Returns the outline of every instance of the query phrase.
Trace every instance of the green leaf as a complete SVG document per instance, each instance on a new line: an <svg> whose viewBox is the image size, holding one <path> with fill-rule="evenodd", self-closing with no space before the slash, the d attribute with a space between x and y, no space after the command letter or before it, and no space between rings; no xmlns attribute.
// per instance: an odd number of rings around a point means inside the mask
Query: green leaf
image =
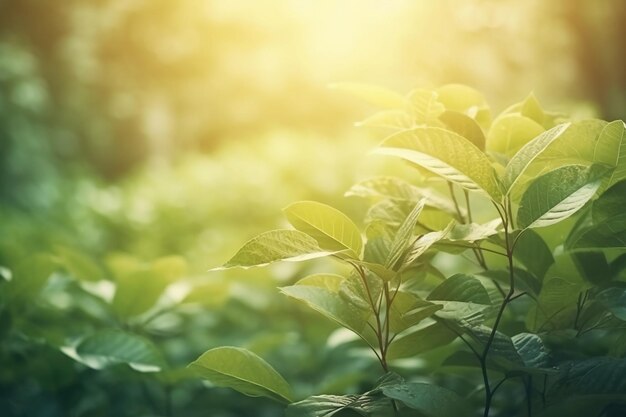
<svg viewBox="0 0 626 417"><path fill-rule="evenodd" d="M546 115L534 93L530 93L528 97L521 103L520 113L524 116L529 118L541 125L545 124Z"/></svg>
<svg viewBox="0 0 626 417"><path fill-rule="evenodd" d="M28 257L20 261L12 272L12 279L9 281L7 291L10 300L23 300L36 297L45 285L57 266L53 258L45 254L36 254Z"/></svg>
<svg viewBox="0 0 626 417"><path fill-rule="evenodd" d="M483 240L495 235L502 231L502 221L498 218L483 224L472 223L464 224L456 223L452 229L446 234L445 239L449 241L462 241L471 243Z"/></svg>
<svg viewBox="0 0 626 417"><path fill-rule="evenodd" d="M444 123L447 129L452 131L472 142L475 146L481 150L484 150L486 141L484 133L478 123L472 118L460 112L448 110L439 115L439 120Z"/></svg>
<svg viewBox="0 0 626 417"><path fill-rule="evenodd" d="M522 262L527 269L538 278L542 279L548 269L554 262L554 258L549 248L543 239L533 229L525 229L517 239L513 254L515 258Z"/></svg>
<svg viewBox="0 0 626 417"><path fill-rule="evenodd" d="M416 329L405 335L399 337L390 345L387 356L389 360L415 356L451 343L457 336L443 324L439 322L435 323Z"/></svg>
<svg viewBox="0 0 626 417"><path fill-rule="evenodd" d="M361 254L363 244L361 235L359 230L356 226L346 215L335 209L327 205L311 201L300 201L292 204L285 208L284 211L289 221L296 229L309 235L317 240L321 248L329 250L342 251L347 249L352 251L353 257L358 258Z"/></svg>
<svg viewBox="0 0 626 417"><path fill-rule="evenodd" d="M595 300L602 304L607 310L617 318L623 321L626 321L626 288L612 287L601 291L595 296Z"/></svg>
<svg viewBox="0 0 626 417"><path fill-rule="evenodd" d="M503 183L505 194L509 193L531 163L552 143L557 139L569 128L570 124L566 123L557 126L549 130L544 132L522 147L510 160L506 167L503 179Z"/></svg>
<svg viewBox="0 0 626 417"><path fill-rule="evenodd" d="M409 267L425 253L429 249L435 244L447 236L454 225L452 221L443 231L431 232L421 235L411 246L408 250L403 262L403 265L401 269L405 269Z"/></svg>
<svg viewBox="0 0 626 417"><path fill-rule="evenodd" d="M370 198L378 200L382 199L386 199L415 202L425 198L425 202L426 206L436 208L452 215L456 216L456 209L449 199L441 196L434 191L428 188L417 187L401 179L393 177L376 177L360 182L351 187L345 194L345 196L356 196L364 198ZM461 214L465 215L464 208Z"/></svg>
<svg viewBox="0 0 626 417"><path fill-rule="evenodd" d="M382 387L382 391L384 395L395 400L400 401L410 408L416 410L422 415L429 417L454 417L466 414L470 406L468 402L453 391L436 385L424 383L404 383Z"/></svg>
<svg viewBox="0 0 626 417"><path fill-rule="evenodd" d="M579 165L570 165L558 169L541 176L530 185L522 197L517 216L518 225L523 228L545 227L559 222L570 216L580 209L592 198L599 187L603 176L609 171L603 166L594 165L590 167Z"/></svg>
<svg viewBox="0 0 626 417"><path fill-rule="evenodd" d="M122 331L111 329L105 329L84 338L74 347L69 346L63 347L62 351L74 359L93 369L102 369L115 364L126 364L139 372L157 372L165 368L165 362L157 348L148 340L140 336Z"/></svg>
<svg viewBox="0 0 626 417"><path fill-rule="evenodd" d="M290 386L278 372L259 356L245 349L234 347L219 347L207 351L188 366L195 371L198 375L218 386L231 388L244 394L253 397L264 396L282 402L291 402L292 396Z"/></svg>
<svg viewBox="0 0 626 417"><path fill-rule="evenodd" d="M463 113L474 119L486 130L491 121L491 116L489 108L483 95L475 89L465 85L457 84L447 84L436 89L438 96L438 100L443 103L446 109Z"/></svg>
<svg viewBox="0 0 626 417"><path fill-rule="evenodd" d="M416 203L413 209L405 219L398 230L391 245L390 250L385 263L385 267L389 269L396 269L399 267L398 263L402 258L411 242L411 241L418 218L424 207L425 201L421 200L417 203Z"/></svg>
<svg viewBox="0 0 626 417"><path fill-rule="evenodd" d="M544 132L543 126L532 119L519 114L504 114L496 119L492 125L487 136L486 143L486 150L497 153L510 157L514 155L526 144Z"/></svg>
<svg viewBox="0 0 626 417"><path fill-rule="evenodd" d="M317 395L289 405L286 410L286 417L312 417L369 416L392 417L393 413L391 403L387 398L379 398L382 396L354 395L347 395L343 396L335 395Z"/></svg>
<svg viewBox="0 0 626 417"><path fill-rule="evenodd" d="M570 314L575 307L579 294L584 288L582 281L577 281L570 277L569 280L554 276L548 271L542 287L536 307L531 308L526 318L526 324L529 330L536 332L544 328L549 325L548 329L555 329L566 328L572 325L573 319Z"/></svg>
<svg viewBox="0 0 626 417"><path fill-rule="evenodd" d="M559 365L560 374L551 386L546 395L547 402L546 407L538 416L543 417L549 417L557 415L564 415L577 417L596 416L603 415L608 404L626 404L626 359L620 358L597 357L588 359L565 362Z"/></svg>
<svg viewBox="0 0 626 417"><path fill-rule="evenodd" d="M61 265L75 278L79 280L90 281L98 281L104 279L105 277L103 270L96 262L86 255L78 251L65 247L57 247L56 252L59 256Z"/></svg>
<svg viewBox="0 0 626 417"><path fill-rule="evenodd" d="M531 333L521 333L512 337L511 339L517 352L524 362L525 367L530 368L543 368L548 366L548 362L549 356L546 348L542 340L538 335Z"/></svg>
<svg viewBox="0 0 626 417"><path fill-rule="evenodd" d="M421 166L468 190L475 191L482 191L495 200L499 200L501 195L494 170L488 158L474 145L470 141L455 133L444 129L433 127L420 127L394 134L386 139L374 152L380 154L399 157Z"/></svg>
<svg viewBox="0 0 626 417"><path fill-rule="evenodd" d="M403 96L391 90L378 86L365 84L344 82L342 83L335 83L328 86L331 88L347 92L373 105L383 108L405 108L407 101Z"/></svg>
<svg viewBox="0 0 626 417"><path fill-rule="evenodd" d="M262 266L279 261L290 261L295 262L328 256L338 252L336 251L329 251L321 249L317 241L307 234L300 231L292 230L273 230L261 234L245 243L243 247L222 267L215 268L212 270L218 270L236 267L240 267L246 269L251 267Z"/></svg>
<svg viewBox="0 0 626 417"><path fill-rule="evenodd" d="M426 300L456 301L469 302L486 305L491 305L491 301L487 291L479 280L471 276L463 274L455 274L444 281L435 288L428 296Z"/></svg>
<svg viewBox="0 0 626 417"><path fill-rule="evenodd" d="M149 265L139 264L125 273L116 272L116 289L112 304L113 309L120 317L132 317L146 312L155 305L167 287L185 274L187 270L187 262L180 256L169 256L157 259Z"/></svg>
<svg viewBox="0 0 626 417"><path fill-rule="evenodd" d="M417 124L426 123L432 123L439 115L445 111L445 107L437 99L439 95L435 92L423 89L416 89L409 93L408 97L409 107L409 111L414 120Z"/></svg>
<svg viewBox="0 0 626 417"><path fill-rule="evenodd" d="M565 245L567 249L592 248L626 248L626 213L623 208L626 206L626 181L620 181L607 190L596 200L592 203L591 210L591 214L581 219L572 230L567 238Z"/></svg>
<svg viewBox="0 0 626 417"><path fill-rule="evenodd" d="M616 168L611 174L606 182L606 187L610 187L616 183L626 178L626 126L623 121L619 120L607 124L601 132L595 145L593 159L594 163L602 163Z"/></svg>
<svg viewBox="0 0 626 417"><path fill-rule="evenodd" d="M301 280L294 285L280 288L281 293L303 302L313 309L342 326L351 330L364 338L363 333L366 328L367 321L371 313L366 307L360 304L352 302L344 297L339 293L340 285L346 279L338 275L326 274L316 274L314 278L308 277Z"/></svg>

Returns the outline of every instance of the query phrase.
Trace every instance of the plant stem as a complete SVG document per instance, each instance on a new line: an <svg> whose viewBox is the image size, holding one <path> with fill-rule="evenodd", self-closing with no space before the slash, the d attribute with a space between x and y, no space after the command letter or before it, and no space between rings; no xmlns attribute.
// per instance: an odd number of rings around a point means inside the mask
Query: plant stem
<svg viewBox="0 0 626 417"><path fill-rule="evenodd" d="M488 417L494 392L490 387L489 377L486 366L489 352L494 340L501 320L507 305L513 297L515 289L515 279L513 266L513 253L515 242L511 242L511 234L509 228L510 223L507 215L510 211L507 206L510 205L506 201L502 211L496 206L501 216L504 227L506 251L509 273L509 291L504 297L496 317L492 330L488 339L481 357L481 365L485 389L485 402L484 417Z"/></svg>

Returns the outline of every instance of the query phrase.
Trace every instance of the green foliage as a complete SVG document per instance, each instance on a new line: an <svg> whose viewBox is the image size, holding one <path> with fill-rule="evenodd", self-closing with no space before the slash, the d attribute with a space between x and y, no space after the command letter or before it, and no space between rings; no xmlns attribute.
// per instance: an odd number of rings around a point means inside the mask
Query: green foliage
<svg viewBox="0 0 626 417"><path fill-rule="evenodd" d="M434 90L415 89L404 98L384 90L354 85L338 86L386 109L361 124L391 128L395 131L373 152L406 160L427 179L417 184L394 177L377 177L357 183L345 195L366 198L372 204L366 213L364 234L344 213L314 201L295 203L284 210L289 221L304 240L313 239L321 249L284 250L294 246L285 231L261 249L248 242L225 267L265 264L278 260L306 260L321 255L320 250L351 268L351 273L312 275L280 290L359 336L386 372L408 357L437 358L449 382L458 366L481 371L467 376L484 396L483 404L430 381L416 383L389 376L364 395L315 395L288 406L287 416L360 415L364 416L415 415L442 417L462 414L473 408L489 417L498 406L500 389L521 394L517 408L549 415L572 399L588 398L593 410L617 406L624 400L618 393L621 362L616 362L606 383L582 382L596 366L612 360L590 351L572 352L571 345L597 332L619 338L624 319L624 211L626 194L622 180L624 123L617 122L561 120L543 109L534 94L506 110L491 123L490 112L482 96L473 89L453 84ZM447 277L435 267L442 252L450 253L446 270L458 271ZM450 259L472 255L478 268L461 267ZM581 411L565 406L571 415L588 415ZM429 374L412 369L428 380ZM425 369L438 369L436 361Z"/></svg>
<svg viewBox="0 0 626 417"><path fill-rule="evenodd" d="M482 94L461 84L412 91L406 96L375 87L345 84L335 87L349 91L384 109L362 124L388 127L393 131L373 152L409 163L405 171L393 165L350 187L347 179L341 183L353 199L337 208L311 200L329 200L340 191L297 194L302 179L291 179L298 171L307 177L325 170L315 161L306 169L293 165L271 181L293 180L293 190L275 201L253 181L245 192L229 194L221 184L211 193L225 192L218 214L231 216L227 229L212 222L193 245L200 252L211 247L210 259L152 254L148 260L117 252L99 256L64 237L48 244L23 238L21 245L6 238L0 239L0 360L18 364L0 373L0 388L23 374L30 378L55 361L65 361L68 391L93 380L95 385L122 378L148 398L163 391L165 404L142 408L142 415L174 414L167 402L204 400L196 406L203 414L216 401L235 414L257 402L248 399L234 400L227 387L253 397L265 397L264 410L286 409L286 416L455 416L598 415L607 410L622 410L626 317L626 189L623 121L569 120L545 110L533 94L494 118ZM187 210L204 211L190 203L163 211L159 218L177 218L193 231L214 215L187 219ZM303 199L282 210L291 228L262 232L235 251L232 246L260 230L277 227L273 215L292 193ZM185 247L176 232L165 228L150 237ZM204 276L198 274L217 258L230 259ZM212 172L223 180L237 175L236 168L223 175L219 167ZM99 219L120 226L97 205ZM272 199L265 214L250 209ZM332 153L332 146L320 153L320 162ZM186 192L196 194L201 180ZM161 178L153 186L160 196Z"/></svg>

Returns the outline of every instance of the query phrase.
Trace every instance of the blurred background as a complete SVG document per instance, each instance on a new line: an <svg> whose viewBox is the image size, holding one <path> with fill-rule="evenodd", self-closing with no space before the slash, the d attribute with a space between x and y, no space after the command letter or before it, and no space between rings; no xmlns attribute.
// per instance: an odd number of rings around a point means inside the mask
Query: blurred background
<svg viewBox="0 0 626 417"><path fill-rule="evenodd" d="M58 246L78 251L110 280L121 256L147 262L169 255L178 255L188 265L181 277L199 288L186 306L155 328L139 325L132 329L156 342L174 370L181 367L210 347L227 344L247 346L275 363L303 394L358 391L365 375L375 376L376 364L357 354L348 370L342 355L328 346L333 327L280 296L275 288L302 275L302 271L285 265L269 270L211 274L204 271L225 262L243 242L258 232L285 225L279 209L298 199L317 199L359 217L365 208L341 196L354 181L384 168L366 153L381 137L352 125L372 111L368 106L327 86L342 81L377 84L406 94L411 88L462 82L484 92L495 114L534 91L547 109L610 119L626 118L626 5L620 0L591 1L579 0L386 0L261 0L252 2L225 0L0 0L0 265L7 268L34 252L58 252ZM2 350L0 372L0 408L21 415L172 415L172 406L180 415L247 416L247 400L229 391L208 390L195 381L175 382L129 375L130 370L97 373L76 364L55 349L59 341L110 324L88 308L52 297L37 301L38 308L0 328L19 329L20 339ZM254 400L254 415L276 415L278 409L262 400ZM33 347L25 358L24 340L40 337L45 341ZM64 312L39 322L46 309ZM34 325L20 328L19 319ZM75 319L78 310L87 318Z"/></svg>

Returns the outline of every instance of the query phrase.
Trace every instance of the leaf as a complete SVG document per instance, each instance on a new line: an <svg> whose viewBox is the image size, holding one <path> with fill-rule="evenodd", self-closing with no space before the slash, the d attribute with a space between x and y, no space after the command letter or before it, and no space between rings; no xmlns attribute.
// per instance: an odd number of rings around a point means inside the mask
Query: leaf
<svg viewBox="0 0 626 417"><path fill-rule="evenodd" d="M367 303L365 306L352 302L339 294L341 283L346 279L340 276L329 274L317 274L313 277L308 277L301 280L293 286L281 287L280 290L283 294L303 302L313 309L342 326L351 330L362 337L367 324L367 321L371 313L367 308Z"/></svg>
<svg viewBox="0 0 626 417"><path fill-rule="evenodd" d="M529 118L522 115L513 113L500 116L493 122L486 139L486 150L497 153L510 157L514 155L525 145L533 139L542 134L545 130L541 124Z"/></svg>
<svg viewBox="0 0 626 417"><path fill-rule="evenodd" d="M595 296L595 300L602 304L607 310L617 318L623 321L626 321L626 288L612 287L601 291Z"/></svg>
<svg viewBox="0 0 626 417"><path fill-rule="evenodd" d="M427 233L419 237L411 246L407 251L407 254L404 259L402 269L405 269L409 267L417 260L429 249L435 244L443 239L450 231L454 225L452 221L444 230L440 231Z"/></svg>
<svg viewBox="0 0 626 417"><path fill-rule="evenodd" d="M98 281L106 278L101 267L88 256L78 251L65 247L56 247L56 252L59 256L61 265L75 278L79 280L90 281Z"/></svg>
<svg viewBox="0 0 626 417"><path fill-rule="evenodd" d="M590 167L579 165L569 165L545 174L533 182L528 188L522 197L517 216L518 225L523 228L545 227L559 222L572 215L586 204L594 195L601 183L602 177L609 171L603 166L594 165Z"/></svg>
<svg viewBox="0 0 626 417"><path fill-rule="evenodd" d="M444 123L447 129L452 131L472 142L475 146L481 150L484 150L486 141L484 133L478 123L472 118L460 112L448 110L439 115L439 120Z"/></svg>
<svg viewBox="0 0 626 417"><path fill-rule="evenodd" d="M63 352L74 359L93 369L103 369L109 366L123 363L140 372L157 372L165 368L165 363L159 351L149 340L137 335L113 329L107 329L99 331L84 338L74 348L67 346L62 348Z"/></svg>
<svg viewBox="0 0 626 417"><path fill-rule="evenodd" d="M443 211L452 215L456 216L456 210L453 204L446 198L427 188L418 187L398 178L392 177L374 177L356 184L349 189L344 196L356 196L364 198L385 199L416 202L425 198L425 202L426 206L432 207ZM461 212L465 216L465 209Z"/></svg>
<svg viewBox="0 0 626 417"><path fill-rule="evenodd" d="M401 95L391 90L379 86L364 84L343 82L341 83L334 83L329 86L331 88L347 92L373 105L384 108L403 108L406 106L407 100Z"/></svg>
<svg viewBox="0 0 626 417"><path fill-rule="evenodd" d="M559 365L560 374L551 386L547 393L547 407L538 415L544 417L559 415L576 416L580 417L602 415L608 404L624 404L626 400L626 359L620 358L597 357L588 359L565 362Z"/></svg>
<svg viewBox="0 0 626 417"><path fill-rule="evenodd" d="M579 293L584 289L583 283L578 281L562 279L557 276L553 276L548 272L543 284L536 307L531 309L526 318L526 324L529 330L537 332L548 324L550 324L552 329L566 328L572 325L573 318L570 317L570 313L575 307Z"/></svg>
<svg viewBox="0 0 626 417"><path fill-rule="evenodd" d="M187 270L187 264L183 257L175 256L169 256L157 259L151 265L138 265L129 272L116 274L116 290L112 302L113 309L120 317L130 317L139 315L146 312L155 305L167 287L185 274Z"/></svg>
<svg viewBox="0 0 626 417"><path fill-rule="evenodd" d="M479 280L471 276L463 274L455 274L444 281L435 288L426 299L429 300L456 301L475 303L487 305L491 305L491 301L487 291Z"/></svg>
<svg viewBox="0 0 626 417"><path fill-rule="evenodd" d="M581 218L571 231L565 243L566 248L570 249L591 248L626 248L626 212L622 209L626 204L626 181L621 181L610 188L606 191L596 200L592 203L591 210L591 214Z"/></svg>
<svg viewBox="0 0 626 417"><path fill-rule="evenodd" d="M593 161L596 163L603 163L615 167L615 169L609 177L606 183L606 187L610 187L616 183L626 178L626 126L622 120L616 120L606 125L599 135L594 148Z"/></svg>
<svg viewBox="0 0 626 417"><path fill-rule="evenodd" d="M545 124L546 115L535 95L531 92L527 98L521 103L520 113L524 116L529 118L541 125Z"/></svg>
<svg viewBox="0 0 626 417"><path fill-rule="evenodd" d="M470 407L468 402L453 391L436 385L424 383L404 383L382 387L382 391L384 395L395 400L400 401L410 408L416 410L422 415L429 417L452 417L465 415Z"/></svg>
<svg viewBox="0 0 626 417"><path fill-rule="evenodd" d="M19 262L12 273L12 278L7 285L7 292L9 295L9 300L24 300L29 298L36 297L45 285L56 268L56 264L51 256L44 254L38 254L29 256Z"/></svg>
<svg viewBox="0 0 626 417"><path fill-rule="evenodd" d="M489 108L483 95L475 89L465 85L457 84L448 84L438 88L436 91L438 94L438 100L443 103L446 109L460 112L466 114L470 117L474 118L483 128L487 128L491 121L491 116Z"/></svg>
<svg viewBox="0 0 626 417"><path fill-rule="evenodd" d="M542 279L548 269L554 262L554 258L549 248L543 239L532 229L527 229L518 235L513 253L514 257L523 263L529 271L538 278Z"/></svg>
<svg viewBox="0 0 626 417"><path fill-rule="evenodd" d="M334 251L327 251L320 248L316 240L305 233L294 230L273 230L261 234L245 243L243 247L222 267L215 268L211 270L218 270L236 267L240 267L246 269L251 267L262 266L279 261L290 261L295 262L328 256L338 252Z"/></svg>
<svg viewBox="0 0 626 417"><path fill-rule="evenodd" d="M424 200L421 200L417 203L416 203L413 209L405 219L398 230L391 245L390 250L385 263L386 268L395 270L399 267L398 263L402 258L411 242L416 224L419 216L424 206Z"/></svg>
<svg viewBox="0 0 626 417"><path fill-rule="evenodd" d="M511 339L516 350L523 361L526 368L543 368L548 366L548 352L542 340L538 335L531 333L521 333L512 337Z"/></svg>
<svg viewBox="0 0 626 417"><path fill-rule="evenodd" d="M494 170L488 158L474 145L470 141L455 133L444 129L433 127L419 127L390 135L374 152L379 154L399 157L421 166L468 190L475 191L482 191L495 200L499 200L501 195Z"/></svg>
<svg viewBox="0 0 626 417"><path fill-rule="evenodd" d="M432 123L439 115L445 111L445 107L437 99L438 95L436 92L423 89L416 89L409 93L408 98L410 113L417 124L426 123Z"/></svg>
<svg viewBox="0 0 626 417"><path fill-rule="evenodd" d="M244 394L253 397L264 396L282 402L291 402L292 396L290 386L279 373L274 370L267 362L252 352L238 347L220 347L206 351L188 367L196 371L198 375L218 386L231 388Z"/></svg>
<svg viewBox="0 0 626 417"><path fill-rule="evenodd" d="M471 223L467 224L462 224L456 223L452 229L446 234L445 239L449 241L461 241L473 243L487 238L497 234L504 229L502 227L502 222L500 218L494 219L484 224Z"/></svg>
<svg viewBox="0 0 626 417"><path fill-rule="evenodd" d="M342 251L347 249L351 250L355 258L358 258L361 254L363 244L361 235L359 230L356 226L346 215L335 209L327 205L311 201L300 201L292 204L285 208L284 211L289 221L296 229L309 235L317 240L321 248L329 250Z"/></svg>
<svg viewBox="0 0 626 417"><path fill-rule="evenodd" d="M567 123L556 126L549 130L544 132L522 147L510 160L506 167L503 179L503 183L505 194L509 193L528 167L547 147L557 139L569 128L570 124Z"/></svg>
<svg viewBox="0 0 626 417"><path fill-rule="evenodd" d="M387 356L389 360L415 356L451 343L457 336L443 324L439 322L435 322L424 327L419 328L403 336L399 337L390 345Z"/></svg>

